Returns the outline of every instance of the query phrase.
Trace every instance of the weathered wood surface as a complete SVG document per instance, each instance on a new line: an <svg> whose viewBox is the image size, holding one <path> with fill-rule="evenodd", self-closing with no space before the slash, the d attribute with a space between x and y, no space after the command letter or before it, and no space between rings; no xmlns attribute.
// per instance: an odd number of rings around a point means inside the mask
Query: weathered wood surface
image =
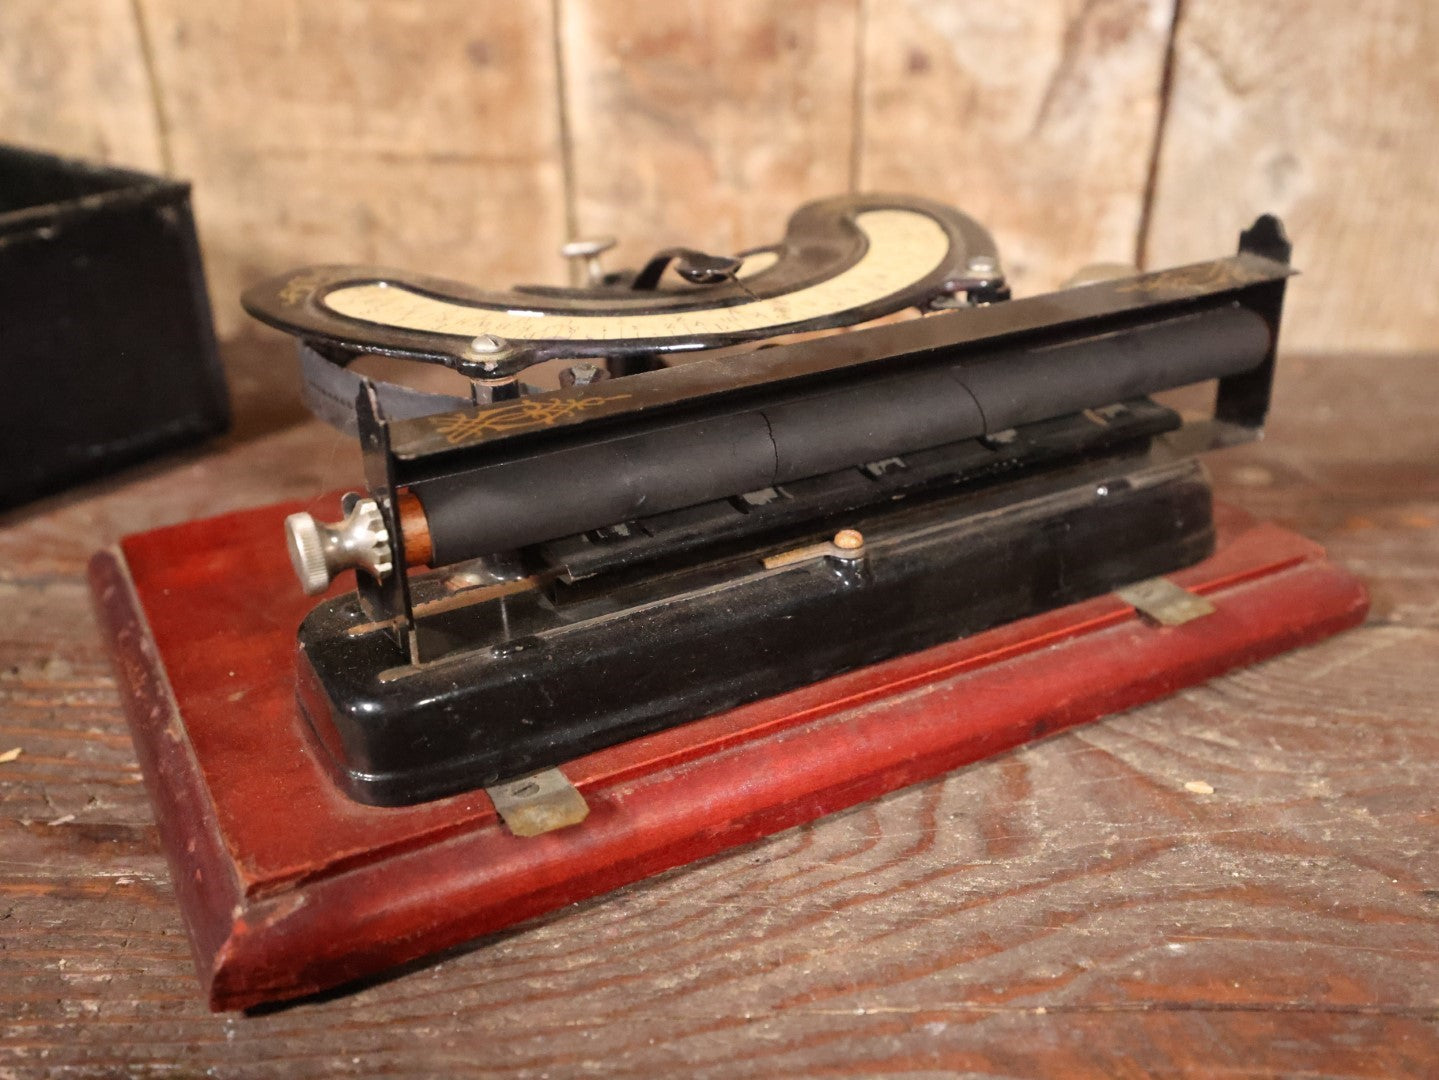
<svg viewBox="0 0 1439 1080"><path fill-rule="evenodd" d="M0 140L65 154L159 171L167 167L143 38L134 15L133 0L5 0L0 6Z"/></svg>
<svg viewBox="0 0 1439 1080"><path fill-rule="evenodd" d="M1372 584L1376 603L1370 625L1328 643L556 915L352 994L252 1017L211 1017L200 1005L179 917L82 583L84 557L120 533L276 497L313 495L357 475L346 440L298 417L272 353L232 354L241 381L240 431L209 454L173 459L6 517L0 536L0 752L19 746L22 756L0 765L0 1076L293 1075L741 1076L1287 1074L1377 1077L1432 1075L1439 1053L1439 865L1434 796L1439 778L1439 434L1430 419L1436 357L1289 359L1268 441L1212 460L1221 495L1316 537Z"/></svg>
<svg viewBox="0 0 1439 1080"><path fill-rule="evenodd" d="M1017 292L1053 289L1086 263L1133 262L1161 98L1161 77L1170 21L1170 0L1116 0L1005 5L908 0L867 5L861 90L860 188L921 192L965 208L991 229ZM1225 222L1210 241L1226 247L1239 219Z"/></svg>
<svg viewBox="0 0 1439 1080"><path fill-rule="evenodd" d="M558 277L557 247L563 240L564 202L552 9L545 0L447 0L395 3L384 0L297 4L282 0L227 0L199 5L182 0L141 0L175 172L195 182L195 204L221 336L235 334L245 323L237 302L242 287L295 266L330 261L415 267L436 275L499 281Z"/></svg>
<svg viewBox="0 0 1439 1080"><path fill-rule="evenodd" d="M1296 349L1389 351L1434 347L1439 334L1439 137L1439 6L1418 0L1355 5L1338 0L1287 0L1255 4L1239 0L1183 0L1176 38L1173 74L1146 255L1155 267L1208 257L1216 239L1244 218L1266 211L1282 215L1295 242L1295 263L1304 271L1291 292L1288 341Z"/></svg>
<svg viewBox="0 0 1439 1080"><path fill-rule="evenodd" d="M802 201L848 190L854 155L854 88L858 0L807 0L783 4L744 0L717 4L584 0L563 3L562 46L576 232L586 235L613 235L621 240L612 265L637 265L657 248L679 243L716 251L734 251L780 239L788 213Z"/></svg>
<svg viewBox="0 0 1439 1080"><path fill-rule="evenodd" d="M1248 3L1230 0L1056 0L1014 5L929 0L676 3L671 0L360 0L299 4L276 0L7 0L0 8L0 138L175 173L192 181L221 335L245 333L237 299L242 286L308 261L375 261L493 284L564 279L555 249L571 233L619 235L615 266L674 241L726 250L774 239L798 201L855 187L904 190L954 200L991 226L1021 292L1052 286L1086 262L1144 258L1151 266L1209 257L1257 213L1276 210L1288 219L1306 275L1295 287L1293 345L1308 350L1412 351L1438 345L1439 146L1439 8L1419 0Z"/></svg>

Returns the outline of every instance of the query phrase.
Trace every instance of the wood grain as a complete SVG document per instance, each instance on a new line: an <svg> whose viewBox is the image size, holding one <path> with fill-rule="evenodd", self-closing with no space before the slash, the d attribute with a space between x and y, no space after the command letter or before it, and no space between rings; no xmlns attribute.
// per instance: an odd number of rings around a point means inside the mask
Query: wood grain
<svg viewBox="0 0 1439 1080"><path fill-rule="evenodd" d="M1439 8L1427 3L1392 2L1357 6L1336 0L1255 4L1229 0L1185 0L1177 33L1173 85L1159 166L1147 261L1155 267L1205 257L1215 243L1261 212L1279 212L1289 229L1302 275L1292 288L1287 339L1294 349L1390 351L1433 347L1439 332L1439 219L1433 210L1439 203L1439 73Z"/></svg>
<svg viewBox="0 0 1439 1080"><path fill-rule="evenodd" d="M296 5L282 0L228 0L200 5L178 0L142 0L177 173L196 182L195 201L220 333L228 336L245 324L237 300L243 286L298 265L330 261L384 264L501 285L538 276L555 278L564 217L551 6L542 0L441 0L423 3L370 0Z"/></svg>
<svg viewBox="0 0 1439 1080"><path fill-rule="evenodd" d="M1085 263L1132 261L1157 119L1170 12L1167 0L1057 0L1023 5L973 4L957 0L908 0L902 3L869 3L865 27L859 183L865 189L910 191L953 202L990 227L1016 289L1027 294L1055 287ZM1232 228L1216 238L1224 250Z"/></svg>
<svg viewBox="0 0 1439 1080"><path fill-rule="evenodd" d="M578 234L618 236L612 266L637 264L658 248L677 243L725 253L780 239L787 215L803 200L846 191L851 177L857 0L808 0L780 5L754 0L732 0L723 4L653 0L597 0L561 3L565 102L572 147L573 222Z"/></svg>
<svg viewBox="0 0 1439 1080"><path fill-rule="evenodd" d="M165 168L162 132L158 124L143 42L131 0L6 0L0 7L0 141L30 146L59 153L155 171Z"/></svg>
<svg viewBox="0 0 1439 1080"><path fill-rule="evenodd" d="M541 920L352 994L251 1017L212 1017L200 1003L174 901L81 583L83 556L119 533L273 497L314 494L359 475L346 441L294 416L260 352L229 357L247 375L239 435L209 458L176 458L0 520L0 750L25 750L0 772L0 1076L226 1075L709 1076L944 1075L967 1071L1016 1076L1234 1075L1427 1076L1439 1052L1439 862L1433 795L1438 779L1439 459L1425 410L1435 391L1435 357L1387 358L1335 357L1286 361L1268 441L1211 458L1221 494L1320 538L1369 580L1377 602L1369 627L1187 693ZM1354 385L1368 386L1362 406L1343 405ZM1187 792L1188 780L1206 780L1214 795Z"/></svg>
<svg viewBox="0 0 1439 1080"><path fill-rule="evenodd" d="M351 441L299 416L288 357L272 338L236 337L226 348L240 425L212 454L176 456L0 519L0 749L24 751L0 767L0 1076L323 1075L918 1076L965 1072L1073 1077L1160 1074L1426 1076L1439 1056L1436 667L1439 639L1439 439L1432 422L1436 357L1391 352L1435 341L1433 204L1434 14L1426 4L1185 2L1147 254L1152 265L1213 254L1254 210L1285 212L1301 264L1285 338L1332 355L1286 357L1268 441L1212 458L1220 495L1320 540L1371 584L1375 613L1363 631L523 927L351 995L248 1018L206 1014L82 582L85 557L124 532L359 481ZM199 4L141 0L179 175L194 177L221 326L233 334L239 285L297 261L374 259L485 280L559 279L550 251L566 231L550 4ZM949 197L992 224L1022 289L1052 284L1080 262L1131 254L1156 108L1167 4L991 5L869 3L863 18L861 183ZM561 5L578 226L622 233L638 253L668 238L721 246L770 239L797 199L844 188L853 161L854 5L645 5L627 32L617 1ZM121 0L8 0L0 6L0 136L147 167L164 164L137 25ZM800 125L778 113L816 87Z"/></svg>
<svg viewBox="0 0 1439 1080"><path fill-rule="evenodd" d="M1286 217L1305 273L1293 289L1291 345L1306 351L1426 349L1439 342L1439 232L1435 132L1439 122L1439 15L1431 4L1397 0L1359 7L1334 0L1245 4L1230 0L1057 0L1025 5L976 5L957 0L803 0L794 4L565 0L310 3L158 0L9 0L0 9L0 138L192 178L220 330L226 338L251 330L235 304L241 286L294 264L323 260L384 262L487 283L563 279L554 248L569 233L618 233L617 266L672 241L726 250L773 239L798 201L856 186L911 191L957 202L992 226L1020 291L1050 288L1084 262L1132 259L1158 266L1210 256L1261 210ZM1168 82L1164 63L1175 6L1181 12Z"/></svg>
<svg viewBox="0 0 1439 1080"><path fill-rule="evenodd" d="M1276 407L1263 442L1212 456L1210 466L1222 498L1320 541L1338 561L1359 573L1369 583L1373 603L1371 621L1439 630L1439 433L1431 419L1435 355L1375 355L1365 357L1291 356L1281 359L1275 393ZM1288 315L1284 331L1287 336L1297 317Z"/></svg>
<svg viewBox="0 0 1439 1080"><path fill-rule="evenodd" d="M295 590L286 551L276 543L289 503L130 536L90 565L98 615L125 697L125 708L209 1004L226 1011L313 993L508 928L521 921L953 770L1048 732L1079 724L1350 628L1363 620L1369 603L1362 587L1305 539L1221 507L1218 553L1175 579L1215 600L1218 613L1187 628L1156 630L1113 597L1101 597L576 759L564 769L593 811L579 828L518 846L483 794L388 811L354 803L336 791L295 713L294 631L312 603ZM296 807L304 807L305 829L289 828Z"/></svg>

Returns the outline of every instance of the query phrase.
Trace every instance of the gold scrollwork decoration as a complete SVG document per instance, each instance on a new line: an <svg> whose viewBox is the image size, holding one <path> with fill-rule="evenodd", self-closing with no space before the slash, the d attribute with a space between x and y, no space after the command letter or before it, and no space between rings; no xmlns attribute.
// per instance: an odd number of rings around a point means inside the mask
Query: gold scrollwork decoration
<svg viewBox="0 0 1439 1080"><path fill-rule="evenodd" d="M488 406L473 414L457 413L439 415L431 419L435 429L452 446L481 440L486 437L534 428L549 427L589 409L627 398L628 394L588 396L552 400L533 398L500 405Z"/></svg>
<svg viewBox="0 0 1439 1080"><path fill-rule="evenodd" d="M1170 269L1137 277L1115 285L1115 291L1122 293L1136 293L1147 296L1185 296L1238 287L1257 281L1261 278L1233 260L1223 260Z"/></svg>
<svg viewBox="0 0 1439 1080"><path fill-rule="evenodd" d="M288 306L295 306L309 296L323 282L323 275L315 271L306 271L298 274L289 280L279 291L278 298L281 303Z"/></svg>

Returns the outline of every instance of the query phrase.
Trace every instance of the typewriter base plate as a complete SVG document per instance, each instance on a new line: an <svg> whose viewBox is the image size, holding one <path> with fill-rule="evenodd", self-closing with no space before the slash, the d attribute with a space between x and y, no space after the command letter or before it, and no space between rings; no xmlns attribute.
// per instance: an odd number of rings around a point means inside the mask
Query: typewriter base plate
<svg viewBox="0 0 1439 1080"><path fill-rule="evenodd" d="M1170 577L1216 602L1217 613L1177 627L1157 628L1110 593L588 755L564 767L592 808L583 825L525 840L506 831L483 791L396 810L363 805L345 796L325 773L296 704L291 659L296 629L312 603L292 588L286 555L271 542L294 503L134 535L92 562L92 586L199 971L213 1009L235 1009L308 994L370 976L576 901L808 821L1058 731L1144 702L1356 625L1368 607L1363 587L1306 539L1218 506L1219 550L1212 558Z"/></svg>

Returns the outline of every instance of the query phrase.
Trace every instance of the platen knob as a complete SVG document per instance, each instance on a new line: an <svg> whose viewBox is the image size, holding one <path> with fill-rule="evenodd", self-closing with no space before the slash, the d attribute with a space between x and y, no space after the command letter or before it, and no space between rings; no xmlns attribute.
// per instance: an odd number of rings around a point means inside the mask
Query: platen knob
<svg viewBox="0 0 1439 1080"><path fill-rule="evenodd" d="M319 523L306 511L290 515L285 522L288 548L294 569L305 593L314 595L324 592L339 573L349 569L363 569L377 579L383 579L393 569L393 553L389 535L377 504L372 498L355 498L343 520L334 524Z"/></svg>

